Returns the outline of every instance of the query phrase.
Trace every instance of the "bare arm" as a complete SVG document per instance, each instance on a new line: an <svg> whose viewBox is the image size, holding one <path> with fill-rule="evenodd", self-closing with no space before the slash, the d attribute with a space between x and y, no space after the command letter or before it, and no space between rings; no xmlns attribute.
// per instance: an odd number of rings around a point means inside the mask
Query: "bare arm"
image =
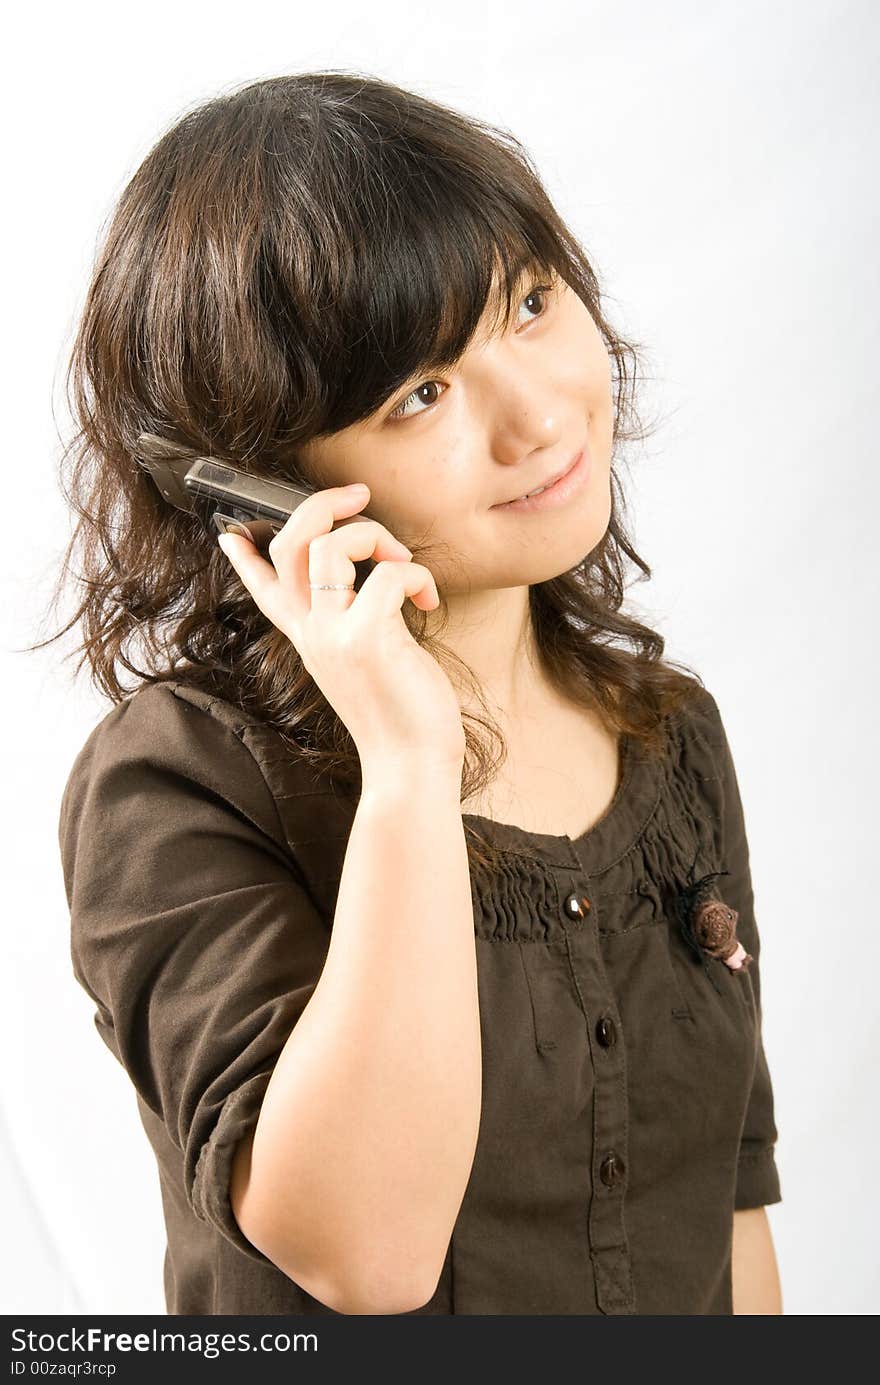
<svg viewBox="0 0 880 1385"><path fill-rule="evenodd" d="M460 803L460 776L427 765L365 784L348 841L327 960L315 990L286 1043L273 1072L254 1133L238 1148L230 1190L233 1211L245 1235L292 1279L331 1308L347 1313L407 1312L427 1301L435 1290L472 1167L480 1119L482 1078L476 958L470 881Z"/></svg>
<svg viewBox="0 0 880 1385"><path fill-rule="evenodd" d="M733 1311L734 1315L779 1315L783 1313L780 1281L770 1227L764 1206L734 1211L732 1269Z"/></svg>

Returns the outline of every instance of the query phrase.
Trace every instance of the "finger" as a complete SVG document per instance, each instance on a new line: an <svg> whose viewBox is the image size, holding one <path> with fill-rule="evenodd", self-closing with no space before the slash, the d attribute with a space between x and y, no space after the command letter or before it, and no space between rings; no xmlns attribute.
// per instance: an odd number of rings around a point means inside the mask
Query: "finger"
<svg viewBox="0 0 880 1385"><path fill-rule="evenodd" d="M217 542L261 611L275 623L272 611L277 601L280 581L273 564L262 556L251 541L242 534L226 532L218 536Z"/></svg>
<svg viewBox="0 0 880 1385"><path fill-rule="evenodd" d="M277 554L285 554L310 541L319 534L330 532L335 523L351 521L368 502L371 496L367 486L352 485L322 489L311 494L298 505L278 532L273 537L269 546L273 563Z"/></svg>
<svg viewBox="0 0 880 1385"><path fill-rule="evenodd" d="M314 539L330 532L336 522L356 517L356 512L369 502L370 494L367 486L352 485L345 487L331 487L313 493L296 509L268 546L269 558L284 585L287 599L295 618L301 619L311 610L311 593L309 587L309 546ZM327 577L318 580L352 582L352 577Z"/></svg>
<svg viewBox="0 0 880 1385"><path fill-rule="evenodd" d="M354 603L355 563L371 557L377 561L410 562L413 553L377 521L355 518L334 529L331 533L319 535L309 543L307 552L309 589L312 597L311 609L317 609L343 613ZM291 572L296 573L297 557L288 558ZM279 575L285 581L284 559L279 556L277 561L282 563Z"/></svg>
<svg viewBox="0 0 880 1385"><path fill-rule="evenodd" d="M434 610L439 604L439 594L434 577L426 566L413 562L404 563L392 561L380 561L366 579L352 607L352 618L370 623L392 616L401 609L404 600L408 595L422 610Z"/></svg>
<svg viewBox="0 0 880 1385"><path fill-rule="evenodd" d="M300 618L312 608L312 583L353 586L356 579L354 563L374 556L408 562L412 557L411 551L398 541L381 525L365 519L355 520L330 532L322 532L305 542L284 546L273 541L270 547L270 557L286 590L290 593L296 617ZM335 603L330 609L347 609L352 599L348 592L324 599Z"/></svg>
<svg viewBox="0 0 880 1385"><path fill-rule="evenodd" d="M353 562L367 559L409 561L412 557L411 551L391 534L384 526L375 521L361 519L317 536L308 544L308 577L310 582L353 582L355 577ZM273 561L283 578L285 571L285 555L272 553ZM291 571L295 570L296 554L287 558Z"/></svg>
<svg viewBox="0 0 880 1385"><path fill-rule="evenodd" d="M338 517L351 516L369 500L369 491L367 487L349 486L331 488L313 493L298 506L268 545L269 558L264 558L244 534L225 532L221 546L243 582L264 614L277 625L280 580L275 561L276 550L283 535L287 545L295 541L304 546L303 566L307 574L307 545L310 533L320 533L331 527ZM284 600L296 617L308 612L310 605L309 594L307 585L285 587Z"/></svg>

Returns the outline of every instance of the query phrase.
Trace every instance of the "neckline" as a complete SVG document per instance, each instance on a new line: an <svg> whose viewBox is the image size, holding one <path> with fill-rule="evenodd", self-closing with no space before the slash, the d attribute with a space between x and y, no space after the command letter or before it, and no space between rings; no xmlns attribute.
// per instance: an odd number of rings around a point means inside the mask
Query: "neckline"
<svg viewBox="0 0 880 1385"><path fill-rule="evenodd" d="M462 812L462 820L478 828L495 845L530 857L596 874L606 869L627 852L642 833L656 808L660 795L661 767L655 759L644 754L637 739L628 733L622 733L620 740L621 767L617 790L605 813L591 826L576 836L531 831L520 826L474 813Z"/></svg>

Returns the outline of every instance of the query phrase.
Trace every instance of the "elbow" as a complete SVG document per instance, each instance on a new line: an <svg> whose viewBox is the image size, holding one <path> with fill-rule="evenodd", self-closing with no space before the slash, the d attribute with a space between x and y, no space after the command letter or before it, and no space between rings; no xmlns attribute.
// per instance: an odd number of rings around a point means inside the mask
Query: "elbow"
<svg viewBox="0 0 880 1385"><path fill-rule="evenodd" d="M420 1263L399 1264L401 1257L390 1252L379 1254L372 1247L369 1257L356 1255L348 1245L344 1269L337 1265L321 1265L317 1255L304 1255L299 1236L283 1231L276 1212L280 1199L262 1197L251 1176L251 1159L254 1134L252 1130L240 1143L234 1157L230 1188L230 1206L243 1235L290 1279L310 1296L335 1312L352 1315L387 1315L407 1313L422 1307L435 1295L441 1272L423 1272Z"/></svg>
<svg viewBox="0 0 880 1385"><path fill-rule="evenodd" d="M404 1314L415 1311L427 1304L436 1292L437 1280L432 1283L424 1281L420 1285L411 1281L394 1287L377 1285L375 1280L366 1285L362 1284L334 1296L334 1302L327 1304L338 1312L351 1315L387 1315Z"/></svg>
<svg viewBox="0 0 880 1385"><path fill-rule="evenodd" d="M348 1315L392 1315L413 1312L427 1304L436 1293L440 1274L426 1271L410 1262L404 1269L402 1258L390 1253L377 1259L375 1248L368 1259L350 1256L344 1268L338 1268L336 1274L328 1272L323 1282L304 1283L295 1273L289 1276L334 1311Z"/></svg>
<svg viewBox="0 0 880 1385"><path fill-rule="evenodd" d="M289 1279L311 1297L336 1313L350 1315L383 1315L404 1314L422 1308L436 1293L439 1278L438 1274L389 1273L390 1256L378 1270L358 1268L357 1256L347 1254L345 1266L322 1264L317 1256L303 1257L301 1246L284 1237L259 1231L253 1224L246 1221L241 1230L248 1240L258 1249Z"/></svg>
<svg viewBox="0 0 880 1385"><path fill-rule="evenodd" d="M359 1270L353 1258L343 1269L338 1266L321 1267L313 1260L306 1267L290 1245L268 1241L259 1247L284 1274L314 1299L335 1312L346 1315L391 1315L408 1313L423 1307L436 1293L439 1275L389 1274L386 1262L379 1271Z"/></svg>
<svg viewBox="0 0 880 1385"><path fill-rule="evenodd" d="M435 1294L439 1276L394 1277L386 1273L357 1273L347 1266L345 1273L329 1267L323 1270L313 1263L307 1269L297 1263L288 1246L280 1246L276 1243L259 1246L283 1273L310 1296L334 1312L346 1315L391 1315L408 1313L423 1307Z"/></svg>

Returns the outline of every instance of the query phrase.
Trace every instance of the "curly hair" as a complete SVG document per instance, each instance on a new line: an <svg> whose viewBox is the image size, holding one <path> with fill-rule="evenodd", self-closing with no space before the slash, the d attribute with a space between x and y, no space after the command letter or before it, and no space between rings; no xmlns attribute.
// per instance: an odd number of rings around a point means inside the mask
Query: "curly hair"
<svg viewBox="0 0 880 1385"><path fill-rule="evenodd" d="M663 636L623 611L626 561L651 578L623 525L624 497L617 469L624 446L650 435L635 408L640 346L621 338L603 314L600 284L585 252L555 210L527 151L510 133L377 78L336 70L278 76L223 93L186 113L162 135L123 189L100 247L75 335L66 380L74 430L59 463L62 490L77 516L51 606L74 578L78 608L44 647L81 622L76 674L87 660L94 686L115 704L148 683L180 678L225 698L277 730L290 748L345 792L360 792L360 759L348 730L304 667L293 643L266 619L200 520L170 505L135 459L140 432L156 433L182 449L221 458L256 475L316 484L297 460L297 447L367 418L418 372L460 358L480 321L500 262L507 314L523 261L560 275L587 307L608 349L614 394L610 521L602 541L572 570L530 587L529 604L537 651L549 680L655 756L664 752L663 720L703 686L695 671L663 659ZM461 801L490 783L507 750L473 678L484 716L463 712L466 745ZM427 637L425 613L405 601L402 613L413 638L470 674L437 634ZM467 824L469 857L488 866L497 858L492 845Z"/></svg>

